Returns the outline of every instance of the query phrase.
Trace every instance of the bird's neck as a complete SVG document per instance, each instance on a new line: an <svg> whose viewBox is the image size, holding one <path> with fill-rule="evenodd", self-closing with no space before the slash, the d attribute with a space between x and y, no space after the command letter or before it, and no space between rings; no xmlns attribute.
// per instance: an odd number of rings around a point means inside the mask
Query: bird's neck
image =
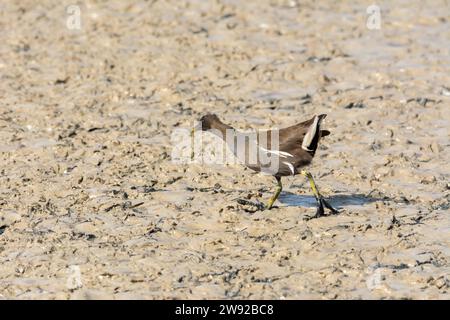
<svg viewBox="0 0 450 320"><path fill-rule="evenodd" d="M221 122L215 122L211 124L212 133L217 135L221 137L221 138L225 140L227 135L227 130L234 130L233 127L232 127Z"/></svg>

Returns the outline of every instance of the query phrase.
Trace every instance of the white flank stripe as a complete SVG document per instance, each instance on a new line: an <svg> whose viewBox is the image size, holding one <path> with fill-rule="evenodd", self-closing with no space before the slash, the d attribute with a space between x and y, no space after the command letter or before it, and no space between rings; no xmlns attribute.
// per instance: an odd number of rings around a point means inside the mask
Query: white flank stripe
<svg viewBox="0 0 450 320"><path fill-rule="evenodd" d="M265 152L277 155L283 158L292 157L293 157L293 155L287 152L282 151L278 151L270 150L264 148L260 146L258 147Z"/></svg>

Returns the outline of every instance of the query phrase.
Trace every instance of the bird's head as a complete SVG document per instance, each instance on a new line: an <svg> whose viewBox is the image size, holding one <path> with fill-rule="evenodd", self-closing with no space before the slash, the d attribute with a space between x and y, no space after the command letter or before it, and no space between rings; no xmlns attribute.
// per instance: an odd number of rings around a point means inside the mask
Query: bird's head
<svg viewBox="0 0 450 320"><path fill-rule="evenodd" d="M199 121L200 121L200 128L202 131L206 131L212 129L214 123L220 123L220 120L217 115L213 114L207 114L203 116L202 116Z"/></svg>

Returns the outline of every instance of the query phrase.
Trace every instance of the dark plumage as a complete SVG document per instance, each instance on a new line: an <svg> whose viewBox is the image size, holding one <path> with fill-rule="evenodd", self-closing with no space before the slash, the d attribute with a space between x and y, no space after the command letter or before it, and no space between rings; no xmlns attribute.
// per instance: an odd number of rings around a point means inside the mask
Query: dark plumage
<svg viewBox="0 0 450 320"><path fill-rule="evenodd" d="M235 143L239 138L240 135L247 135L225 124L214 114L208 114L200 118L201 130L206 131L212 130L212 132L229 142L231 140L234 142L230 147L235 155L242 154L240 158L246 166L255 171L268 173L274 176L278 183L277 191L270 201L266 208L270 209L280 193L282 188L281 181L281 177L286 176L301 174L308 178L318 203L318 210L316 216L321 216L324 212L323 206L329 208L333 213L337 213L320 194L310 173L301 169L311 163L317 150L320 139L330 134L329 131L321 129L321 122L327 116L323 114L315 116L310 119L289 127L277 130L271 130L266 132L267 136L267 143L261 144L259 135L254 139L253 146L251 141L246 143L243 150L238 149L243 147ZM262 160L269 156L272 162L278 165L274 168ZM278 134L278 146L271 146L272 137L275 139ZM234 139L226 139L229 134L233 135ZM256 205L262 209L262 205Z"/></svg>

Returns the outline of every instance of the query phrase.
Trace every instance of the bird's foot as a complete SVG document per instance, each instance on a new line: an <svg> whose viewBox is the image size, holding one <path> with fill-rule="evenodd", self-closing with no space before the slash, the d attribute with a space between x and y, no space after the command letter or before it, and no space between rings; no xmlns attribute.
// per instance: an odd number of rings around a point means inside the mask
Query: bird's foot
<svg viewBox="0 0 450 320"><path fill-rule="evenodd" d="M257 210L264 211L266 208L266 206L262 203L256 200L256 202L254 202L244 199L237 199L237 202L242 205L247 205L252 206L257 208Z"/></svg>
<svg viewBox="0 0 450 320"><path fill-rule="evenodd" d="M319 218L323 216L324 216L324 207L322 202L323 201L317 200L317 206L318 204L317 210L315 214L316 215L310 216L306 216L304 220L308 221L314 219Z"/></svg>
<svg viewBox="0 0 450 320"><path fill-rule="evenodd" d="M323 216L325 216L325 212L324 207L325 207L330 210L333 215L335 215L339 213L339 211L333 207L322 197L321 197L317 199L317 206L318 204L317 210L315 215L313 216L306 217L305 221L306 220L309 221L309 220L322 217Z"/></svg>
<svg viewBox="0 0 450 320"><path fill-rule="evenodd" d="M324 206L331 211L331 213L335 215L339 214L339 210L336 209L329 204L328 201L327 201L323 198L321 199Z"/></svg>

